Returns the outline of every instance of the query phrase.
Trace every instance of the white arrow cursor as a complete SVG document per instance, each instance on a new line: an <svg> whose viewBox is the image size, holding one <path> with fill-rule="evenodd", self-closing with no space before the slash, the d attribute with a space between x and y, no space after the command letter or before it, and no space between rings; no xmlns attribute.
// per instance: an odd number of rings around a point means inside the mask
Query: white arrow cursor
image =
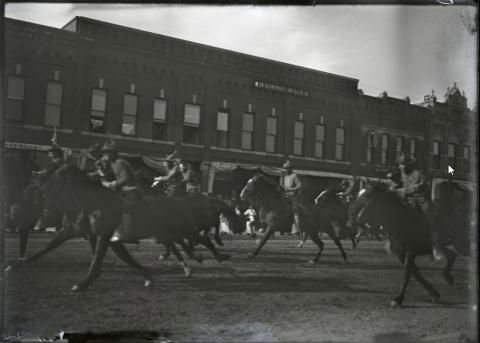
<svg viewBox="0 0 480 343"><path fill-rule="evenodd" d="M448 174L449 174L453 175L454 171L454 170L449 164L448 167Z"/></svg>

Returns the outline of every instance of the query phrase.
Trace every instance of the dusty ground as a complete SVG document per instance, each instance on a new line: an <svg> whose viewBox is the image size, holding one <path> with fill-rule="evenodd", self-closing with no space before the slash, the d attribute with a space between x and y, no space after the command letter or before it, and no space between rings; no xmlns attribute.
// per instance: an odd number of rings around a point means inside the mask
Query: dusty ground
<svg viewBox="0 0 480 343"><path fill-rule="evenodd" d="M469 305L469 273L472 267L468 258L459 258L454 266L455 286L449 286L442 279L439 266L430 266L429 258L418 258L418 263L424 276L433 282L442 295L438 304L432 304L428 295L415 280L411 281L403 308L393 309L388 306L390 299L399 288L402 277L401 267L394 256L386 254L383 248L384 243L363 241L356 251L352 251L350 242L344 241L350 263L344 264L336 247L328 239L321 262L313 267L306 263L315 251L313 243L309 241L304 248L296 248L297 240L277 238L267 244L255 260L247 260L247 253L253 249L255 242L247 239L226 239L224 251L231 253L234 258L219 265L204 249L199 250L208 258L204 263L191 262L193 276L186 280L176 260L158 261L157 257L164 249L150 241L144 241L141 246L128 245L129 251L142 263L150 268L154 276L152 288L144 288L141 278L109 252L103 265L101 278L95 281L89 289L82 293L72 293L69 288L87 272L90 256L89 248L86 241L80 239L72 240L34 264L7 275L5 334L25 336L43 336L52 337L60 330L71 332L144 329L160 331L174 341L231 342L257 341L278 342L306 341L321 342L470 342L474 312ZM36 251L45 245L51 234L36 234L30 239L28 252ZM7 257L16 257L17 237L10 233L7 237Z"/></svg>

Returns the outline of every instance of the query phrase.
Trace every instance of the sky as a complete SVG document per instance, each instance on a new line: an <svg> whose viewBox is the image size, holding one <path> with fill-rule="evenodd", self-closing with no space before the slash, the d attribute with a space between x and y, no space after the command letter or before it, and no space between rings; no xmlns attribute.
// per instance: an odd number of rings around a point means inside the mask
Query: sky
<svg viewBox="0 0 480 343"><path fill-rule="evenodd" d="M376 96L385 91L392 97L402 98L409 96L413 104L421 102L424 96L434 90L438 101L442 101L448 86L452 87L455 81L460 91L465 91L469 108L477 108L477 33L473 34L467 29L477 11L475 7L461 6L363 6L358 5L328 6L214 6L132 4L68 4L6 3L4 16L59 28L76 16L82 16L248 54L358 79L360 88L367 94Z"/></svg>

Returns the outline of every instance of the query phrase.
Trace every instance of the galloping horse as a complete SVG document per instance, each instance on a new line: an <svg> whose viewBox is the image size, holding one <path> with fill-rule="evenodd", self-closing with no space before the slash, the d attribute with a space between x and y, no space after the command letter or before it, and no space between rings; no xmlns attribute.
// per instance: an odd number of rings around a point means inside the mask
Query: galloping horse
<svg viewBox="0 0 480 343"><path fill-rule="evenodd" d="M250 255L250 257L256 256L267 241L275 231L285 231L285 228L291 226L293 213L289 208L290 204L288 204L278 186L261 174L257 174L247 182L240 195L242 199L250 201L256 201L259 207L259 220L261 224L266 227L265 234L256 248ZM309 262L314 263L318 262L323 250L324 244L320 239L318 235L319 232L325 232L330 236L339 249L344 260L347 261L347 256L343 248L341 243L335 233L330 218L327 213L323 208L311 204L303 206L299 229L309 235L314 243L318 246L319 250L314 259Z"/></svg>
<svg viewBox="0 0 480 343"><path fill-rule="evenodd" d="M132 258L122 243L109 241L117 226L121 225L122 199L118 194L103 187L98 182L93 182L79 169L70 165L65 165L57 170L48 181L45 186L46 193L45 204L47 209L61 210L65 212L74 207L87 214L90 222L92 235L96 237L96 249L87 275L80 282L73 286L72 290L77 291L87 288L94 279L99 275L100 265L109 246L125 262L140 272L144 277L146 286L150 285L151 281L150 272ZM173 250L177 252L173 242L187 238L193 241L208 245L203 237L199 236L195 229L191 213L186 207L184 202L177 199L168 198L164 196L158 196L154 198L145 198L136 208L132 225L135 229L136 238L154 237L160 243L171 245Z"/></svg>
<svg viewBox="0 0 480 343"><path fill-rule="evenodd" d="M340 229L339 233L343 233L347 235L352 242L353 249L355 249L358 243L356 239L356 231L354 223L350 225L347 224L349 217L349 209L350 205L343 202L336 193L338 192L333 188L329 187L320 194L317 206L324 208L331 218L331 219L337 223ZM306 236L305 236L302 242L306 241Z"/></svg>
<svg viewBox="0 0 480 343"><path fill-rule="evenodd" d="M363 190L356 202L355 207L358 218L372 225L382 226L388 235L391 252L395 254L404 266L404 277L402 287L398 295L393 298L390 304L392 307L401 306L411 275L426 289L434 302L438 301L440 294L429 281L422 277L415 263L415 257L422 255L427 255L432 253L431 235L423 214L417 209L411 208L404 204L396 192L389 190L388 185L378 182ZM436 213L432 213L433 223L441 232L441 242L444 242L447 237L456 250L462 253L468 253L469 232L467 222L460 223L457 218L453 218L449 215L432 209ZM450 284L454 282L451 269L457 254L442 244L442 251L446 258L446 264L442 274L445 280Z"/></svg>
<svg viewBox="0 0 480 343"><path fill-rule="evenodd" d="M216 198L206 197L202 195L179 197L188 204L188 208L192 211L194 222L198 229L199 233L203 234L206 240L209 240L208 233L213 226L215 229L215 233L214 238L218 245L223 246L223 242L220 238L219 232L220 224L220 216L223 216L231 227L235 228L241 225L240 220L234 210L227 204L221 200ZM214 252L217 261L221 262L231 257L227 254ZM167 259L170 255L170 250L168 247L166 251L159 259Z"/></svg>

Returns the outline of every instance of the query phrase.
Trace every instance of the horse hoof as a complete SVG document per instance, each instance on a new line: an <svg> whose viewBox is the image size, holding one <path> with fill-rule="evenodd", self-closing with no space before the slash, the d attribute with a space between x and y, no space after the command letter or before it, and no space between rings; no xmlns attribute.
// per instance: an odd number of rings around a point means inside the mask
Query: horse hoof
<svg viewBox="0 0 480 343"><path fill-rule="evenodd" d="M317 263L318 262L316 262L313 260L309 260L308 263L309 265L313 265Z"/></svg>
<svg viewBox="0 0 480 343"><path fill-rule="evenodd" d="M402 305L400 301L393 299L395 300L391 300L390 305L390 307L397 308L401 307Z"/></svg>
<svg viewBox="0 0 480 343"><path fill-rule="evenodd" d="M77 292L81 290L81 287L80 286L76 284L76 285L73 286L71 290L74 292Z"/></svg>
<svg viewBox="0 0 480 343"><path fill-rule="evenodd" d="M146 281L145 279L144 286L144 287L148 287L147 288L151 286L152 282L151 280L147 279Z"/></svg>
<svg viewBox="0 0 480 343"><path fill-rule="evenodd" d="M158 258L158 260L163 261L163 260L167 260L169 258L163 255L160 255Z"/></svg>
<svg viewBox="0 0 480 343"><path fill-rule="evenodd" d="M10 265L8 265L4 270L4 272L9 272L13 270L13 267Z"/></svg>
<svg viewBox="0 0 480 343"><path fill-rule="evenodd" d="M440 297L440 293L439 292L435 292L432 296L432 303L434 303L434 304L438 302Z"/></svg>
<svg viewBox="0 0 480 343"><path fill-rule="evenodd" d="M296 246L299 248L303 247L305 245L303 244L305 243L301 242Z"/></svg>

